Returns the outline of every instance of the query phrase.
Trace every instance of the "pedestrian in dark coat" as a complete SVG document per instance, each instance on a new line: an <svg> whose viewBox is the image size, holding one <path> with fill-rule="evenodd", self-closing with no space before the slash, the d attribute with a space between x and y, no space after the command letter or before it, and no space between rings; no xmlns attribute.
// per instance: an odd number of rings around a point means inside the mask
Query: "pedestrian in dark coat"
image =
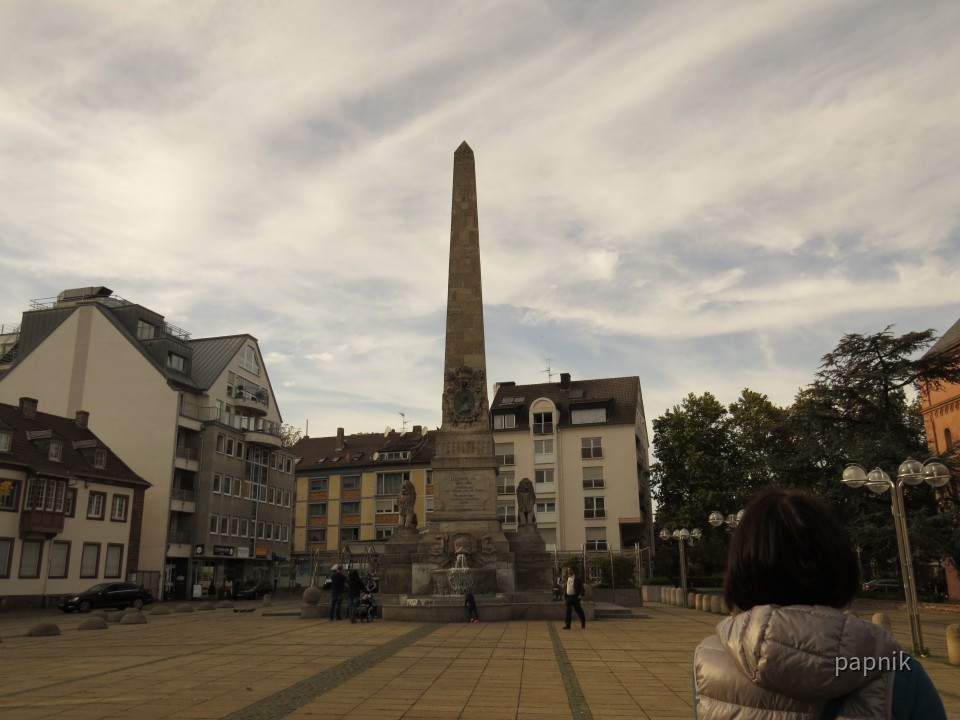
<svg viewBox="0 0 960 720"><path fill-rule="evenodd" d="M364 592L365 588L364 584L357 570L350 570L347 577L348 613L351 623L356 623L360 596Z"/></svg>
<svg viewBox="0 0 960 720"><path fill-rule="evenodd" d="M330 620L341 620L341 607L346 586L346 578L340 570L339 565L334 565L332 569L332 573L330 577L331 583L331 599Z"/></svg>
<svg viewBox="0 0 960 720"><path fill-rule="evenodd" d="M581 605L581 599L585 593L584 585L581 579L575 574L575 570L572 566L567 568L567 577L565 583L565 598L566 608L564 629L570 629L572 617L572 613L574 610L580 619L582 628L585 628L585 614Z"/></svg>
<svg viewBox="0 0 960 720"><path fill-rule="evenodd" d="M472 592L468 591L465 596L464 606L468 606L468 622L479 622L479 618L477 610L477 605L476 600Z"/></svg>

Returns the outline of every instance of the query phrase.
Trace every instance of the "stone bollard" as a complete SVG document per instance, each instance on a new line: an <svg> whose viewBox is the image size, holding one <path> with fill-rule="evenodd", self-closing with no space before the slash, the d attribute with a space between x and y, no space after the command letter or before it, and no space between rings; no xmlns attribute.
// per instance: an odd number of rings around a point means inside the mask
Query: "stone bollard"
<svg viewBox="0 0 960 720"><path fill-rule="evenodd" d="M686 607L692 609L695 607L695 593L689 592L687 595L687 603Z"/></svg>
<svg viewBox="0 0 960 720"><path fill-rule="evenodd" d="M960 665L960 625L956 624L950 624L946 630L946 638L949 664L955 666Z"/></svg>
<svg viewBox="0 0 960 720"><path fill-rule="evenodd" d="M721 610L722 600L721 596L717 595L711 595L710 600L710 612L716 614L721 614Z"/></svg>
<svg viewBox="0 0 960 720"><path fill-rule="evenodd" d="M704 596L700 593L696 593L695 596L694 609L701 611L703 610L703 600Z"/></svg>
<svg viewBox="0 0 960 720"><path fill-rule="evenodd" d="M682 590L679 588L674 588L674 593L673 604L676 606L681 606L682 604L681 595L682 597Z"/></svg>
<svg viewBox="0 0 960 720"><path fill-rule="evenodd" d="M872 622L884 628L888 632L892 634L891 622L886 613L881 612L873 613Z"/></svg>
<svg viewBox="0 0 960 720"><path fill-rule="evenodd" d="M272 603L272 595L269 593L265 593L262 599L262 607L270 607Z"/></svg>

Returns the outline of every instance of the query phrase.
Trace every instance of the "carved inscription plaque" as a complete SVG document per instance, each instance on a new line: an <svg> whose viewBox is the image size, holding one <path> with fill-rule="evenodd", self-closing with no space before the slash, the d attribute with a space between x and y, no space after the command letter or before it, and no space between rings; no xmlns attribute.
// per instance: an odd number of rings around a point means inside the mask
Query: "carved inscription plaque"
<svg viewBox="0 0 960 720"><path fill-rule="evenodd" d="M477 483L477 477L470 475L458 475L451 478L450 482L451 494L454 506L471 506L483 502L483 494Z"/></svg>

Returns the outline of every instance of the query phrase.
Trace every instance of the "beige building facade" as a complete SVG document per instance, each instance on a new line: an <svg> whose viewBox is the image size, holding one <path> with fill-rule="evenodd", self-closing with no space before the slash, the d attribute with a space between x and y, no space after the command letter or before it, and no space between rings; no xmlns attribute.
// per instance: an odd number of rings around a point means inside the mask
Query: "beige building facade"
<svg viewBox="0 0 960 720"><path fill-rule="evenodd" d="M506 530L516 527L516 483L527 477L535 484L537 524L549 550L568 551L630 550L653 547L647 434L639 378L633 377L573 381L565 372L558 383L523 385L507 382L496 384L490 413L499 468L498 485L498 512Z"/></svg>
<svg viewBox="0 0 960 720"><path fill-rule="evenodd" d="M16 332L4 337L6 352L0 365L0 402L14 402L23 395L37 397L50 412L68 416L81 409L91 412L92 429L153 487L146 494L140 553L139 579L159 597L184 598L210 594L227 578L275 579L289 562L293 511L293 454L281 446L281 418L256 338L246 335L196 339L149 309L115 296L108 288L94 287L64 291L55 299L34 302Z"/></svg>

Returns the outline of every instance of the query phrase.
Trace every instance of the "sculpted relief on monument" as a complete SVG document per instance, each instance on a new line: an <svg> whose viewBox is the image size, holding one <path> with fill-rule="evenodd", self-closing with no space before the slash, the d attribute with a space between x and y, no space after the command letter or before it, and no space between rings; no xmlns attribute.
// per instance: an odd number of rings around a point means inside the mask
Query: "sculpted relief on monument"
<svg viewBox="0 0 960 720"><path fill-rule="evenodd" d="M455 426L469 426L479 422L482 410L482 400L484 393L485 374L482 370L461 365L458 369L446 371L445 376L443 402L443 413L445 418L449 418Z"/></svg>

